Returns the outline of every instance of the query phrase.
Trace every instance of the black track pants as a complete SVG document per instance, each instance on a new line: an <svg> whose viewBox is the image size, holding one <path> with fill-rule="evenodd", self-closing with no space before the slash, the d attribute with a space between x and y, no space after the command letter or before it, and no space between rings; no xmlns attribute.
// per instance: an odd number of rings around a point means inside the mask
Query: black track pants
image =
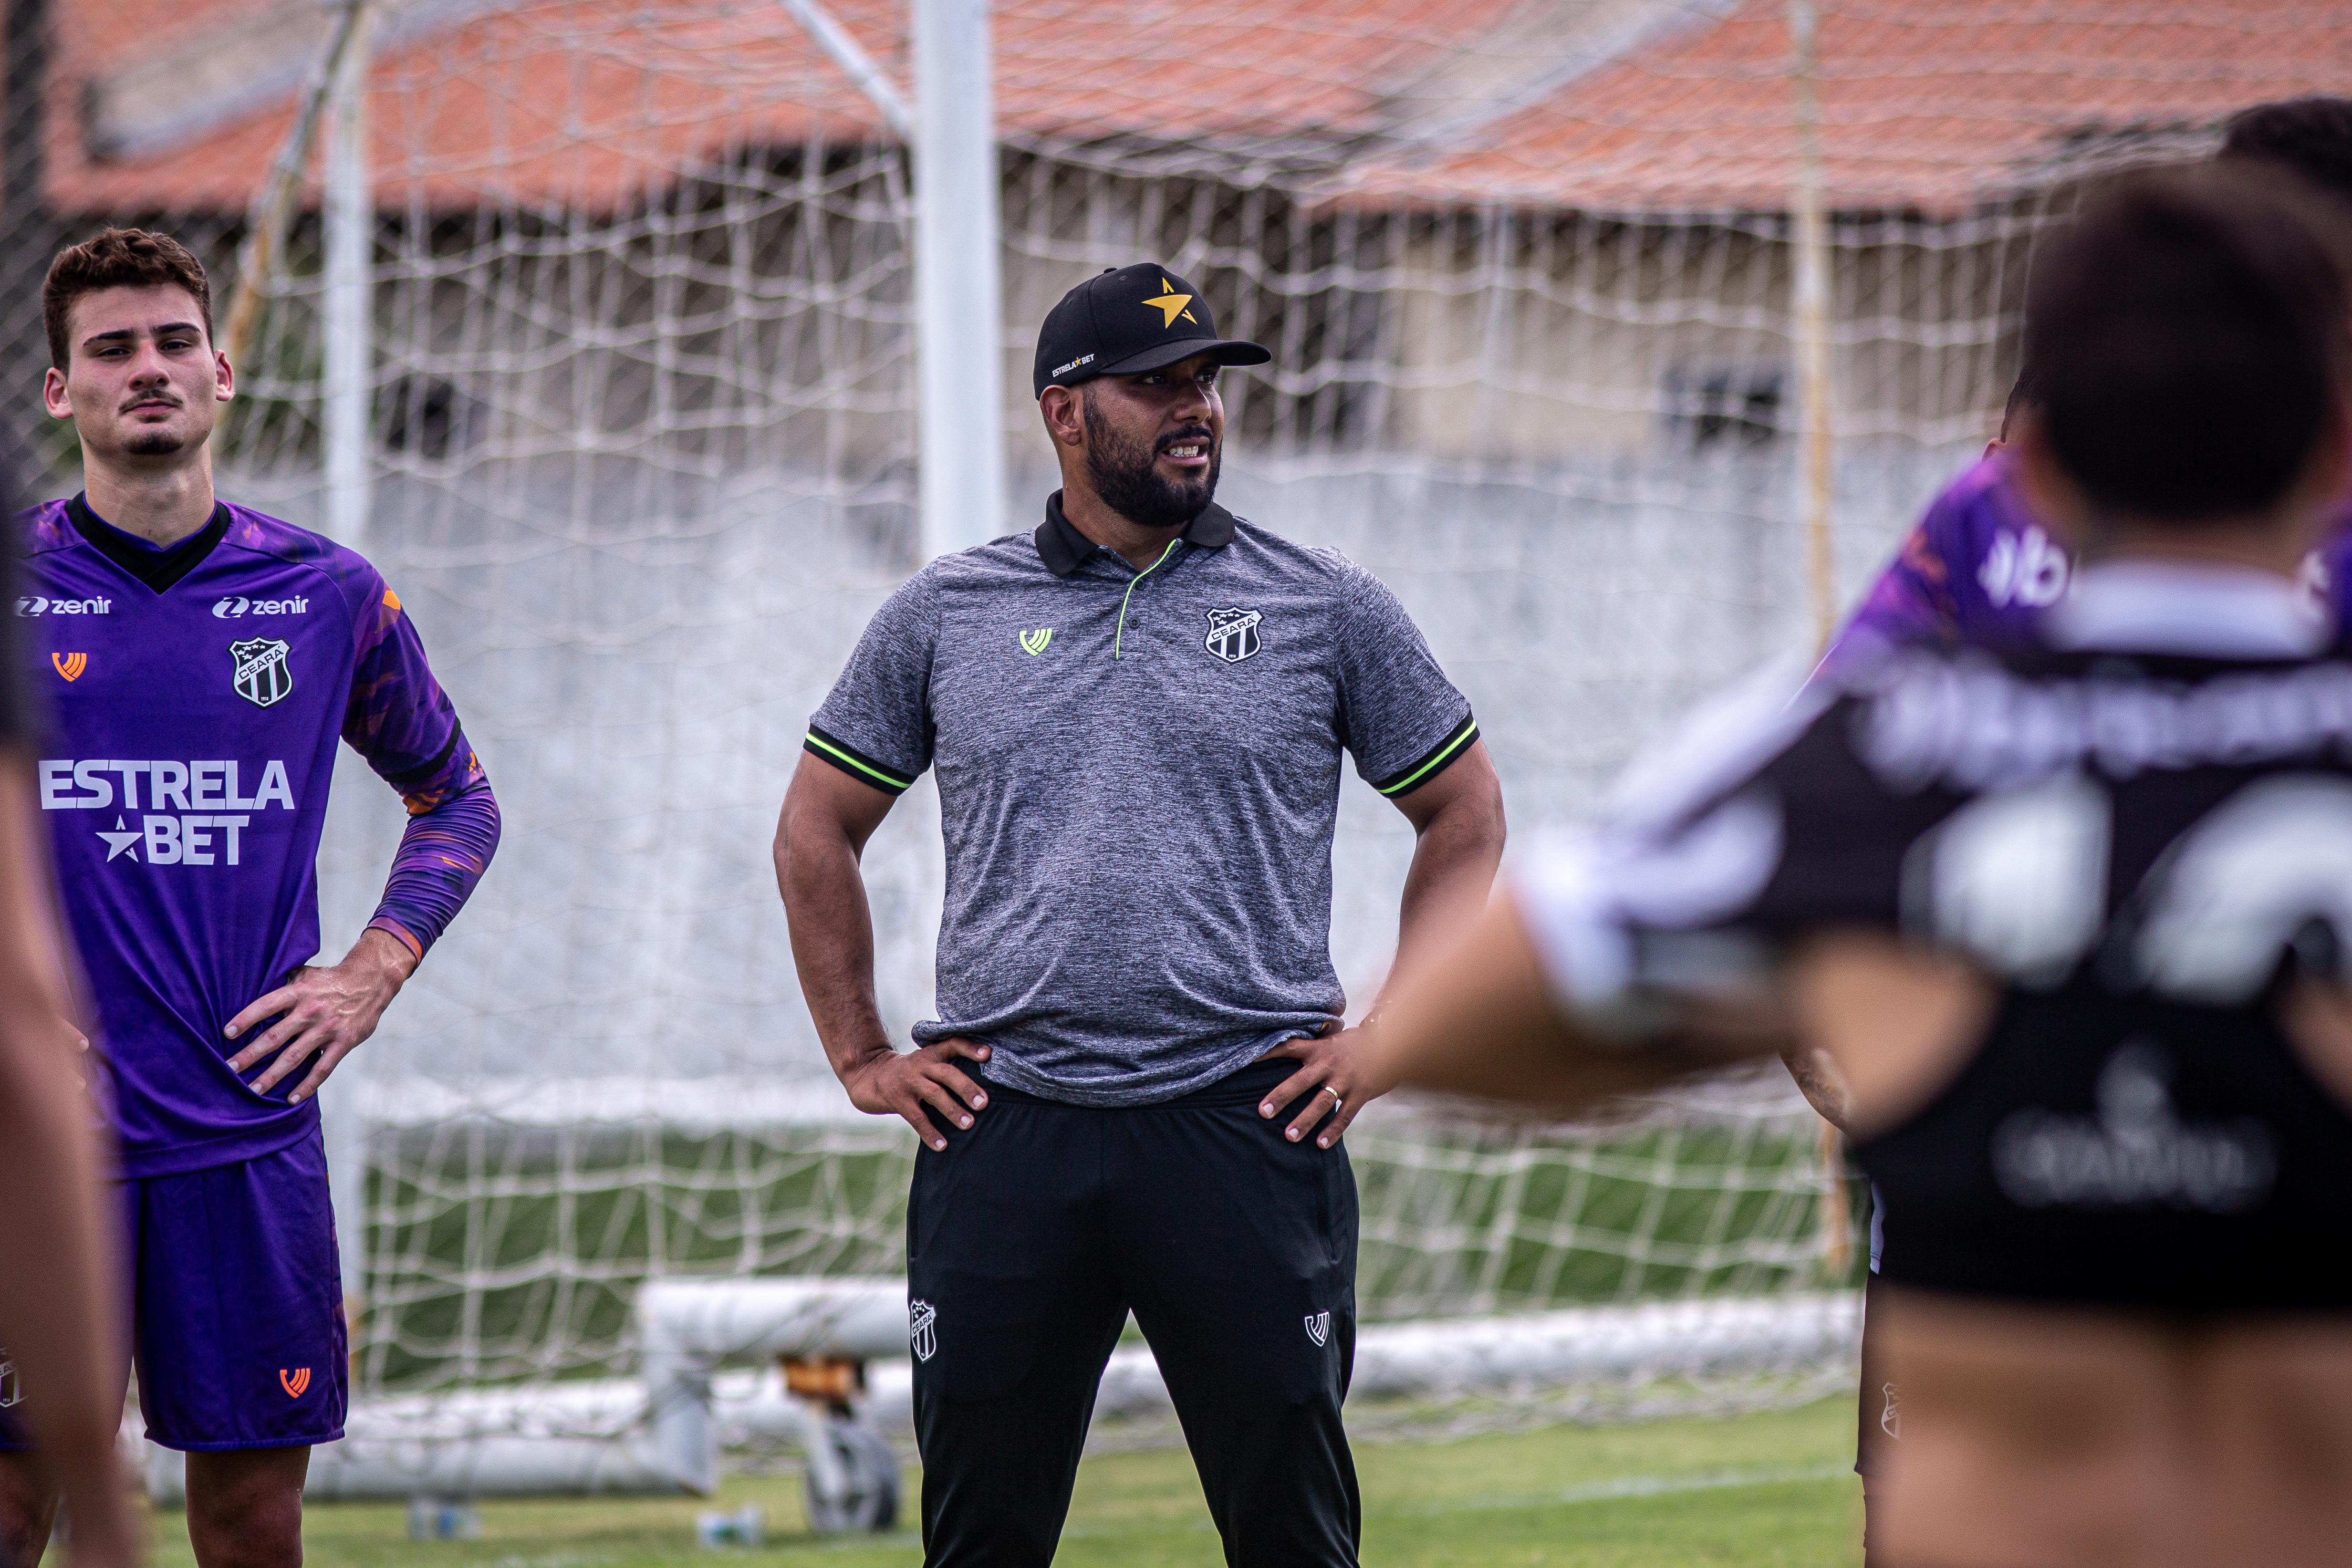
<svg viewBox="0 0 2352 1568"><path fill-rule="evenodd" d="M1251 1065L1206 1089L1158 1106L1098 1110L1055 1103L989 1084L990 1104L969 1132L947 1131L948 1149L919 1153L908 1207L909 1291L927 1565L1042 1568L1055 1552L1101 1372L1131 1309L1168 1383L1230 1564L1353 1565L1361 1519L1357 1482L1339 1414L1352 1364L1358 1207L1346 1151L1288 1143L1281 1133L1297 1106L1269 1122L1255 1107L1296 1065L1286 1061Z"/></svg>

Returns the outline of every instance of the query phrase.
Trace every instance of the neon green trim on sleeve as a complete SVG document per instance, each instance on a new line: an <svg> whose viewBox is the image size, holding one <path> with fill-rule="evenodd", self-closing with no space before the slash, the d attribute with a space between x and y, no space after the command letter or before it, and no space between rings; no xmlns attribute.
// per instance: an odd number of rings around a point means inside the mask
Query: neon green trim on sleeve
<svg viewBox="0 0 2352 1568"><path fill-rule="evenodd" d="M830 744L812 731L805 737L805 744L819 750L830 758L835 759L845 766L878 781L895 792L901 792L910 788L912 781L898 779L860 760L839 747Z"/></svg>
<svg viewBox="0 0 2352 1568"><path fill-rule="evenodd" d="M1381 788L1379 792L1386 796L1393 796L1405 791L1446 763L1478 735L1475 720L1465 726L1463 730L1420 768L1392 784Z"/></svg>
<svg viewBox="0 0 2352 1568"><path fill-rule="evenodd" d="M1122 599L1115 633L1114 658L1118 661L1122 656L1124 618L1135 586L1168 559L1178 545L1180 539L1171 539L1162 555L1131 580Z"/></svg>

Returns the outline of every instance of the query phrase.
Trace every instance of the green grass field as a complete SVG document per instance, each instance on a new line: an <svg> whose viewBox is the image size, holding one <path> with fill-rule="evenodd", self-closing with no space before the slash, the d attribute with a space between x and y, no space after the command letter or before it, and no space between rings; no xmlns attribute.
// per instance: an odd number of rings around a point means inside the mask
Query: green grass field
<svg viewBox="0 0 2352 1568"><path fill-rule="evenodd" d="M1580 1568L1795 1568L1859 1563L1860 1500L1851 1466L1855 1419L1851 1400L1831 1400L1797 1409L1717 1420L1683 1419L1480 1437L1444 1444L1360 1446L1357 1456L1366 1500L1363 1560L1373 1568L1465 1568L1476 1564L1576 1563ZM459 1568L713 1568L730 1557L772 1568L908 1568L921 1560L915 1534L819 1541L803 1534L796 1477L732 1479L716 1500L504 1501L482 1506L480 1540L424 1542L407 1540L403 1505L315 1504L305 1521L310 1568L364 1568L426 1563ZM1106 1455L1084 1465L1058 1563L1087 1568L1217 1568L1223 1558L1187 1455L1181 1450ZM768 1543L759 1550L705 1550L695 1543L695 1514L752 1504L765 1510ZM192 1565L179 1514L156 1515L157 1568Z"/></svg>

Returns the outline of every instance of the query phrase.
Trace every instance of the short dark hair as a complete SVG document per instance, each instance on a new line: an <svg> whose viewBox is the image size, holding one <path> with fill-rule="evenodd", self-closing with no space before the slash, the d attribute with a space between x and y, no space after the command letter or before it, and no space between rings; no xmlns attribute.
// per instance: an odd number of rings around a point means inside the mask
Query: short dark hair
<svg viewBox="0 0 2352 1568"><path fill-rule="evenodd" d="M2021 410L2039 407L2041 399L2033 368L2028 365L2020 369L2005 401L1999 429L1999 438L2005 442L2010 438L2015 419Z"/></svg>
<svg viewBox="0 0 2352 1568"><path fill-rule="evenodd" d="M2352 204L2352 99L2315 96L2261 104L2238 113L2228 121L2224 142L2218 156L2222 160L2254 162L2285 169L2337 200Z"/></svg>
<svg viewBox="0 0 2352 1568"><path fill-rule="evenodd" d="M2036 255L2027 298L2026 361L2033 367L2042 423L2056 459L2101 511L2185 523L2266 509L2284 498L2309 461L2343 392L2347 314L2334 214L2289 181L2257 171L2208 167L2128 177L2089 194L2080 213Z"/></svg>
<svg viewBox="0 0 2352 1568"><path fill-rule="evenodd" d="M87 294L116 287L178 286L194 297L207 340L214 335L209 281L204 267L191 252L172 237L135 228L109 227L93 238L61 250L52 261L42 287L43 316L53 366L64 371L69 364L69 311L75 300Z"/></svg>

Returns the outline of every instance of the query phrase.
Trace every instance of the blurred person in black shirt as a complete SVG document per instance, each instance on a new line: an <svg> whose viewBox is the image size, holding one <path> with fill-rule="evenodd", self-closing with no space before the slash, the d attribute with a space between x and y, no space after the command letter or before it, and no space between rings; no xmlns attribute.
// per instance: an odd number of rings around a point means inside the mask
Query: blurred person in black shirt
<svg viewBox="0 0 2352 1568"><path fill-rule="evenodd" d="M2336 1254L2352 1223L2352 654L2296 574L2337 513L2352 465L2347 295L2335 213L2274 175L2228 164L2118 183L2036 255L2026 340L2042 394L2016 444L2037 513L2061 519L2082 552L2074 584L2014 653L1918 649L1801 694L1715 706L1628 781L1616 821L1549 843L1448 951L1412 957L1367 1045L1378 1082L1570 1107L1765 1052L1815 1051L1835 1075L1855 1156L1906 1228L1881 1272L1887 1372L1903 1394L1872 1546L1898 1568L2352 1563L2352 1275Z"/></svg>

